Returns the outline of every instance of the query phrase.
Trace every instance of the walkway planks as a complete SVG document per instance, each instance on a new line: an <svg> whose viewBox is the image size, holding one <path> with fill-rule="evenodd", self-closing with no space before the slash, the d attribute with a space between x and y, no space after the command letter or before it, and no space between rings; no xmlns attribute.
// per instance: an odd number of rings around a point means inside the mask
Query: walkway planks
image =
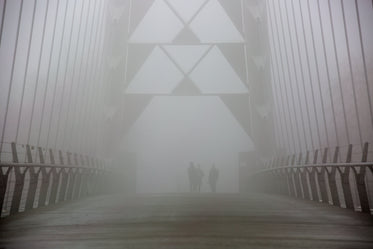
<svg viewBox="0 0 373 249"><path fill-rule="evenodd" d="M373 248L373 221L372 216L317 203L295 200L285 197L255 194L242 197L238 195L218 195L203 194L199 195L160 195L125 197L118 195L95 197L58 206L54 209L36 210L28 214L22 214L2 220L0 224L0 248L141 248L257 248L333 248L337 249L350 248Z"/></svg>

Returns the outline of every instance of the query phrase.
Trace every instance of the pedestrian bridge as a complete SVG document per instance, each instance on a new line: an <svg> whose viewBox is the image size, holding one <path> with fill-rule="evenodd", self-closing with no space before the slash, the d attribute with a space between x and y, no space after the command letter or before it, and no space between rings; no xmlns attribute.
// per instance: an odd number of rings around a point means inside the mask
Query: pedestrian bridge
<svg viewBox="0 0 373 249"><path fill-rule="evenodd" d="M0 0L0 248L373 248L373 29L373 2L364 0L30 0ZM187 169L192 163L198 171L199 186L190 188ZM216 166L216 186L209 181L212 165Z"/></svg>

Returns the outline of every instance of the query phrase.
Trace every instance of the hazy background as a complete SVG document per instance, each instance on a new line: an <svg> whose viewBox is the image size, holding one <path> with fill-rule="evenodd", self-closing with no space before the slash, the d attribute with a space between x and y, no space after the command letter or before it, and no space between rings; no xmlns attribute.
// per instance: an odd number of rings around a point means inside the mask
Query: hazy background
<svg viewBox="0 0 373 249"><path fill-rule="evenodd" d="M251 170L261 168L274 158L305 154L329 148L326 161L330 161L337 145L342 150L337 162L344 162L348 145L353 144L353 161L361 160L362 145L366 142L373 143L373 28L372 2L365 0L308 0L261 1L253 0L0 0L0 137L0 161L12 161L10 143L15 142L22 156L20 162L26 161L24 144L42 148L48 163L48 150L77 153L85 156L99 158L106 162L106 166L123 170L126 179L137 180L136 187L138 192L187 192L187 167L190 161L200 164L205 173L203 191L207 191L207 174L213 162L220 170L218 190L224 192L238 192L239 165ZM33 149L34 163L40 162L38 151ZM369 146L369 160L373 159L373 146Z"/></svg>

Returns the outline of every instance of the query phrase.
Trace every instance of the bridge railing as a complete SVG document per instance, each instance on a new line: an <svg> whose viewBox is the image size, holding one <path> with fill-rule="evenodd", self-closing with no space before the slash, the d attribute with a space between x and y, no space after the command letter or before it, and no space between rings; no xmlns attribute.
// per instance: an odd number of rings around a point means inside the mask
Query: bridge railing
<svg viewBox="0 0 373 249"><path fill-rule="evenodd" d="M55 158L52 150L46 150L38 147L38 160L31 154L31 146L25 144L25 154L16 149L20 146L12 143L12 162L0 162L0 216L4 217L36 208L51 205L65 201L81 199L87 196L100 194L112 191L110 182L113 177L112 173L104 168L102 161L92 158L74 153L64 153L58 150L58 159ZM20 163L20 157L24 154L26 158L24 163ZM48 159L44 158L48 155ZM37 163L32 162L37 160Z"/></svg>
<svg viewBox="0 0 373 249"><path fill-rule="evenodd" d="M254 191L263 192L274 194L288 195L297 198L320 202L340 207L347 208L366 213L371 213L373 206L373 200L372 195L373 191L371 182L373 174L373 162L367 162L368 143L365 143L362 162L350 162L352 147L351 145L347 157L346 163L326 163L324 159L322 163L317 163L317 153L315 154L313 163L296 164L295 160L291 160L289 165L261 170L249 176L249 188ZM339 150L336 148L334 157L336 158Z"/></svg>

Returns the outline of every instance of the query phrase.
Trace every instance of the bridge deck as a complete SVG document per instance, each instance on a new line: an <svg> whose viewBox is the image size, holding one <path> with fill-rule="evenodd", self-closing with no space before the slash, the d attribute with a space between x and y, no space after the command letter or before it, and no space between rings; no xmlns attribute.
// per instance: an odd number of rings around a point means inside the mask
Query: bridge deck
<svg viewBox="0 0 373 249"><path fill-rule="evenodd" d="M373 248L373 221L371 216L312 202L299 201L284 197L264 195L249 195L244 198L237 195L216 195L203 194L199 195L173 195L125 197L121 196L101 196L42 210L7 218L0 223L0 248L189 248L337 248Z"/></svg>

